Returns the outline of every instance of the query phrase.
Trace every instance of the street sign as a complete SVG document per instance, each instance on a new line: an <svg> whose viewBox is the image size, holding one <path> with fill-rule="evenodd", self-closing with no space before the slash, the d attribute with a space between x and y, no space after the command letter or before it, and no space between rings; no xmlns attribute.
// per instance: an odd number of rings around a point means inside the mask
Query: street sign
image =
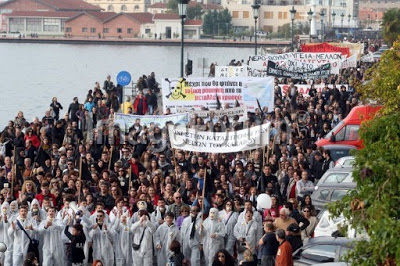
<svg viewBox="0 0 400 266"><path fill-rule="evenodd" d="M121 71L117 74L117 78L116 79L118 84L122 86L126 86L130 84L131 80L131 76L129 72L125 71Z"/></svg>

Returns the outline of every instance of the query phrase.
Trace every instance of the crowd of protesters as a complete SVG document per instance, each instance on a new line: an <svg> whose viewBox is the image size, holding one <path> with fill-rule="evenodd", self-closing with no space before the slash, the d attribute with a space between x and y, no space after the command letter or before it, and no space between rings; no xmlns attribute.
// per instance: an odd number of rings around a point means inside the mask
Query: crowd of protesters
<svg viewBox="0 0 400 266"><path fill-rule="evenodd" d="M309 82L310 89L308 95L300 94L295 85L307 82L287 79L276 79L274 110L257 109L255 113L249 113L245 122L225 117L220 120L193 117L188 126L200 130L218 132L242 129L269 122L273 127L270 145L263 150L244 151L232 154L200 153L171 149L165 125L143 126L139 119L126 132L113 123L113 113L118 112L145 115L162 114L157 101L158 85L154 74L140 77L137 86L139 92L135 99L123 99L122 90L107 77L102 87L98 82L81 103L76 96L66 110L54 97L48 110L42 119L35 118L33 122L26 121L21 110L3 131L0 140L0 202L2 206L0 217L0 241L6 244L7 250L0 254L1 265L22 265L35 259L45 265L152 265L258 265L292 265L292 253L303 245L303 241L313 236L313 231L317 223L315 210L310 197L314 184L333 164L329 152L316 147L314 141L323 137L360 102L354 85L362 81L367 65L362 64L356 69L344 69L341 74ZM259 193L268 193L273 201L270 209L256 210ZM336 84L333 88L325 87L318 93L312 84ZM34 250L31 240L39 240L39 252L27 253ZM290 84L288 92L282 94L279 85Z"/></svg>

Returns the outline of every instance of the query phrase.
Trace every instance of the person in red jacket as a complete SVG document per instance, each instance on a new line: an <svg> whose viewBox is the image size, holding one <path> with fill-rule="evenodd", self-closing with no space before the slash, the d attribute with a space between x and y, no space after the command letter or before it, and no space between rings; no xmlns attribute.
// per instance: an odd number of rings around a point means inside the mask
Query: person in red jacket
<svg viewBox="0 0 400 266"><path fill-rule="evenodd" d="M52 202L52 206L55 207L56 205L56 197L51 193L50 192L49 183L45 182L43 182L41 186L41 193L36 195L35 199L36 198L39 202L41 207L43 202L44 198L48 197L51 201Z"/></svg>
<svg viewBox="0 0 400 266"><path fill-rule="evenodd" d="M292 248L290 244L286 239L286 235L284 230L280 229L279 228L276 232L276 236L277 240L279 243L279 247L277 252L275 266L293 266Z"/></svg>
<svg viewBox="0 0 400 266"><path fill-rule="evenodd" d="M26 132L27 133L24 138L25 142L26 140L30 140L32 145L33 146L37 149L38 149L40 145L40 141L39 137L35 134L34 134L32 129L30 128L28 128Z"/></svg>
<svg viewBox="0 0 400 266"><path fill-rule="evenodd" d="M134 109L137 115L143 115L147 113L148 109L148 107L146 99L143 95L143 92L139 92L139 93L135 100L133 104Z"/></svg>

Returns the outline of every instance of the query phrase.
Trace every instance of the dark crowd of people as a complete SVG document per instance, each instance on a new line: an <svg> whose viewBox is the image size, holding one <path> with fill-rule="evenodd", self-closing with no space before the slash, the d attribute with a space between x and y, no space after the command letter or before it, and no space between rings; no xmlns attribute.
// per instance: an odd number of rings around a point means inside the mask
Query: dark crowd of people
<svg viewBox="0 0 400 266"><path fill-rule="evenodd" d="M154 73L138 80L138 95L133 99L124 99L120 88L114 85L108 75L102 87L98 83L90 90L81 104L76 96L65 110L55 96L42 119L27 122L21 111L3 130L0 140L0 202L2 206L0 217L0 242L4 242L8 249L0 255L1 265L34 265L39 262L43 265L148 265L293 265L292 253L303 245L303 241L312 237L317 221L310 195L314 189L314 184L333 164L329 152L315 146L315 141L322 138L356 106L360 104L355 85L362 81L367 65L362 63L355 69L343 69L341 74L308 82L310 90L305 96L297 90L296 84L307 84L304 80L276 79L274 110L259 108L243 122L226 116L219 120L193 117L187 126L200 130L216 132L238 130L269 122L272 126L270 145L264 149L230 153L202 153L171 149L166 126L157 124L143 125L139 119L125 131L113 122L113 114L119 112L143 115L161 114L157 98L158 88ZM272 205L269 209L257 209L257 196L265 192L271 197ZM314 89L314 84L334 84L333 88L324 87L320 93ZM288 93L282 93L278 84L291 84Z"/></svg>

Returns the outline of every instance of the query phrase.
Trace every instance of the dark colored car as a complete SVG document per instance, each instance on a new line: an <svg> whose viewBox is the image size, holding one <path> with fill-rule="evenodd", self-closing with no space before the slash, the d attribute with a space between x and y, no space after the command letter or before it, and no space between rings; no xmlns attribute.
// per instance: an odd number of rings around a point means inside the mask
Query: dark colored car
<svg viewBox="0 0 400 266"><path fill-rule="evenodd" d="M353 182L350 182L346 183L327 183L319 185L317 189L313 192L311 196L313 205L314 205L317 211L324 209L326 204L332 202L334 202L343 198L348 192L356 187L356 184Z"/></svg>
<svg viewBox="0 0 400 266"><path fill-rule="evenodd" d="M348 250L353 248L356 241L360 239L350 239L343 237L317 237L315 238L311 238L304 246L297 250L293 253L294 265L298 266L319 264L333 262L338 262L342 261L343 256Z"/></svg>
<svg viewBox="0 0 400 266"><path fill-rule="evenodd" d="M338 144L330 144L322 146L325 150L330 150L331 154L331 158L336 162L339 159L345 156L349 156L350 155L350 151L353 150L357 149L357 147L352 145Z"/></svg>

